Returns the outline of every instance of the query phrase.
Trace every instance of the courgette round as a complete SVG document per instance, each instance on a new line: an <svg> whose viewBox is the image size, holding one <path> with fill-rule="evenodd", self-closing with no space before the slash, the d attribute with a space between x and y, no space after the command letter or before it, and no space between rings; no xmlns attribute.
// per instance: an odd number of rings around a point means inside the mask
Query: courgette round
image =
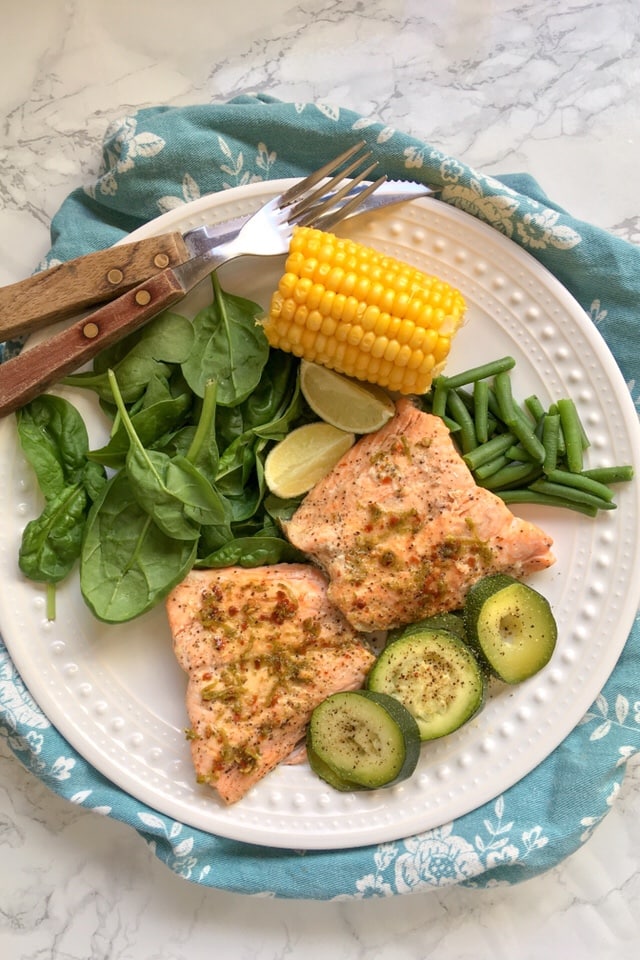
<svg viewBox="0 0 640 960"><path fill-rule="evenodd" d="M540 671L551 659L557 640L557 625L549 603L545 597L529 585L505 574L496 574L481 579L469 590L465 600L464 619L469 641L479 652L493 674L507 684L516 684L522 682Z"/></svg>
<svg viewBox="0 0 640 960"><path fill-rule="evenodd" d="M367 689L395 697L406 707L416 720L422 741L432 740L452 733L473 717L483 707L486 691L485 673L471 649L449 630L423 628L412 632L410 628L404 636L397 638L382 651L367 678Z"/></svg>
<svg viewBox="0 0 640 960"><path fill-rule="evenodd" d="M364 690L333 693L313 710L307 733L307 753L310 765L316 774L338 790L371 789L390 785L407 778L414 772L420 754L420 737L415 721L409 712L394 698Z"/></svg>
<svg viewBox="0 0 640 960"><path fill-rule="evenodd" d="M387 635L387 642L392 642L397 639L427 629L442 629L454 634L462 641L466 641L466 630L462 614L451 611L433 615L405 626L391 629Z"/></svg>

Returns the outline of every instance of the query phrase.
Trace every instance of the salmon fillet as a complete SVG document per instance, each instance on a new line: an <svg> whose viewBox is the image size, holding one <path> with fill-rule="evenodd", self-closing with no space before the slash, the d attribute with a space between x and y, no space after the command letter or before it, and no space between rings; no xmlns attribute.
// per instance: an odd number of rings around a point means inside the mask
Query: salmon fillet
<svg viewBox="0 0 640 960"><path fill-rule="evenodd" d="M367 644L327 599L327 580L317 568L303 564L281 564L249 569L237 567L192 571L168 596L166 607L177 660L188 675L186 706L190 724L188 733L197 780L212 785L227 804L239 800L258 781L289 756L304 735L313 708L333 692L361 687L374 658Z"/></svg>
<svg viewBox="0 0 640 960"><path fill-rule="evenodd" d="M396 415L382 429L359 440L324 479L308 494L285 528L289 540L322 568L330 579L328 595L356 630L371 631L404 625L435 613L461 608L470 585L489 573L504 572L519 578L553 564L552 539L532 523L515 517L499 497L477 486L441 419L418 410L407 398L397 403Z"/></svg>

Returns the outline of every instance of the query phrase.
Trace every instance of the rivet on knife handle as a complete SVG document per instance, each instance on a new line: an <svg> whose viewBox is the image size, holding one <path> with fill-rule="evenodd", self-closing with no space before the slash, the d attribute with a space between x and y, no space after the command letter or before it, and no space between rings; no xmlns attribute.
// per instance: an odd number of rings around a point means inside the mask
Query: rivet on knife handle
<svg viewBox="0 0 640 960"><path fill-rule="evenodd" d="M54 322L74 315L92 306L114 299L165 268L176 266L186 261L190 256L181 234L176 232L113 247L80 257L36 274L22 281L0 288L0 341L43 328Z"/></svg>
<svg viewBox="0 0 640 960"><path fill-rule="evenodd" d="M0 365L0 418L13 412L43 392L59 380L91 359L103 349L137 329L157 314L183 297L187 291L172 269L167 269L62 331L25 350L16 357Z"/></svg>

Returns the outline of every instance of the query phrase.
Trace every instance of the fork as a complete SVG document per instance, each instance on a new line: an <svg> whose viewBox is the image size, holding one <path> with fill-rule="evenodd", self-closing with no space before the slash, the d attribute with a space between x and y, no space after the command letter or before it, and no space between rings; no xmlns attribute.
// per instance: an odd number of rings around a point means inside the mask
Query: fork
<svg viewBox="0 0 640 960"><path fill-rule="evenodd" d="M371 183L363 183L379 162L374 161L352 177L355 170L371 157L371 152L362 150L366 141L360 141L280 195L263 205L231 240L217 244L214 250L207 251L203 245L203 253L212 270L231 260L244 255L272 256L286 254L295 226L315 226L324 230L329 229L350 215L387 180L386 174ZM192 241L197 250L197 240ZM348 166L340 169L349 160Z"/></svg>
<svg viewBox="0 0 640 960"><path fill-rule="evenodd" d="M183 298L199 283L224 263L244 255L272 256L286 253L295 227L299 225L329 227L352 213L386 180L386 175L369 184L364 181L378 164L373 161L354 177L349 176L372 155L363 151L364 141L360 141L260 208L233 238L195 255L188 261L161 271L60 332L23 351L0 367L0 418L13 412L98 354L102 350L138 329L161 312Z"/></svg>

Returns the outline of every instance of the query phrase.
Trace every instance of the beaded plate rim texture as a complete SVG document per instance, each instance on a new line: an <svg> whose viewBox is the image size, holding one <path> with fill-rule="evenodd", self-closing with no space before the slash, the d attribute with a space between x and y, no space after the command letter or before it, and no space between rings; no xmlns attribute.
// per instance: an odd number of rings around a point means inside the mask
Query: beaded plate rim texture
<svg viewBox="0 0 640 960"><path fill-rule="evenodd" d="M495 686L482 713L455 734L425 746L414 777L394 787L371 792L341 793L330 789L303 765L278 767L240 802L226 808L209 788L195 785L184 727L185 676L175 662L163 608L127 625L112 627L97 623L83 604L75 575L58 590L56 620L46 621L44 590L20 578L16 560L22 528L39 509L39 492L18 447L13 417L0 422L0 495L4 520L0 532L0 630L13 660L43 714L92 766L134 799L188 825L225 837L275 847L302 849L339 849L399 839L449 822L499 795L543 761L579 722L612 672L632 624L640 593L640 503L637 482L617 489L618 509L593 520L565 511L522 506L518 512L543 526L554 538L557 563L531 580L551 600L559 625L559 641L552 661L540 674L516 688ZM350 219L338 231L434 272L461 288L469 305L466 323L456 338L448 364L449 373L509 353L516 358L515 392L520 399L536 392L545 403L569 393L575 399L591 437L589 466L637 461L640 436L636 414L622 376L603 339L577 302L537 261L499 233L462 212L431 198ZM279 181L237 188L184 205L141 228L130 239L223 221L252 211L291 182ZM223 287L266 304L283 261L244 259L220 268ZM65 391L84 414L94 441L101 440L105 427L91 397ZM192 315L211 295L207 280L179 308Z"/></svg>

